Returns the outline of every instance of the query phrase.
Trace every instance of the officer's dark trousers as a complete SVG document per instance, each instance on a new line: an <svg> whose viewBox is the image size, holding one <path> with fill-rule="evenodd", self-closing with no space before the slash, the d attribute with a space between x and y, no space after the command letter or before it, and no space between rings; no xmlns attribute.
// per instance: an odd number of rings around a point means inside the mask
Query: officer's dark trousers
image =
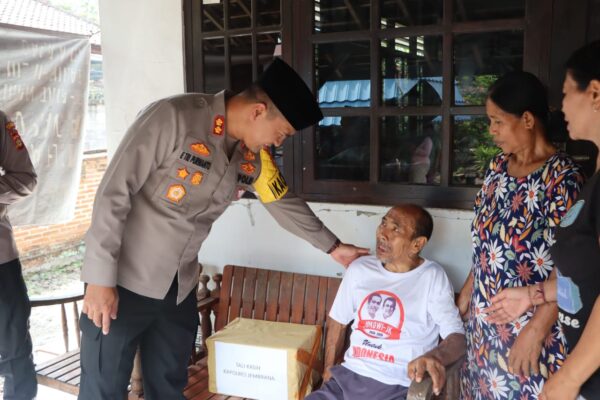
<svg viewBox="0 0 600 400"><path fill-rule="evenodd" d="M80 325L82 333L81 354L81 376L79 400L122 400L126 398L127 388L130 380L136 348L140 346L144 393L145 400L183 400L183 389L187 382L187 367L198 326L195 290L180 304L176 306L177 286L176 278L165 298L158 300L139 295L121 287L117 287L119 295L119 302L117 320L112 320L108 335L104 335L85 314L81 315Z"/></svg>
<svg viewBox="0 0 600 400"><path fill-rule="evenodd" d="M26 287L23 279L19 259L14 260L0 265L0 375L4 376L4 400L32 400L37 395L37 384L32 356L32 344L28 329L28 321L31 309Z"/></svg>

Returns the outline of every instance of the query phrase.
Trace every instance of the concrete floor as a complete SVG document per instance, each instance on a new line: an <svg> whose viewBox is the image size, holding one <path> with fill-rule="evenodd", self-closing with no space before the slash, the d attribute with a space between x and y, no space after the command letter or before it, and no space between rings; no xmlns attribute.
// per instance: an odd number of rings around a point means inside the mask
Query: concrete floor
<svg viewBox="0 0 600 400"><path fill-rule="evenodd" d="M76 400L76 396L71 395L42 385L38 385L38 394L35 400Z"/></svg>

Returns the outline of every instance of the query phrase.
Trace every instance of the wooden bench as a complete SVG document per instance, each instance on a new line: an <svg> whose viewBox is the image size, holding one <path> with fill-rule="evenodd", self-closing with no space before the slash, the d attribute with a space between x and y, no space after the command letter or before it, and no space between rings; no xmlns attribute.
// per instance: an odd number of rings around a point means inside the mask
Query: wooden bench
<svg viewBox="0 0 600 400"><path fill-rule="evenodd" d="M83 293L55 297L43 297L39 296L30 298L31 307L38 307L60 305L61 315L61 321L63 340L65 348L65 353L47 362L35 366L38 383L47 386L75 395L79 394L79 379L80 375L79 350L80 345L79 324L79 314L77 302L83 300ZM73 327L77 332L75 336L77 343L76 350L69 351L69 331L66 305L72 302L72 313Z"/></svg>
<svg viewBox="0 0 600 400"><path fill-rule="evenodd" d="M311 275L291 273L264 269L228 265L224 267L223 276L217 275L213 278L216 285L210 296L199 303L203 341L210 335L210 324L211 310L215 315L215 331L219 331L226 325L237 317L250 318L271 321L287 322L325 326L326 319L342 279ZM188 368L188 384L183 392L187 400L219 400L240 398L209 393L208 388L208 375L207 358L203 357ZM459 399L459 369L463 360L459 360L447 369L448 380L443 392L437 399ZM425 400L434 399L431 379L427 378L420 383L414 383L410 386L408 400Z"/></svg>
<svg viewBox="0 0 600 400"><path fill-rule="evenodd" d="M79 330L79 312L77 302L83 300L83 293L54 297L44 297L38 296L30 298L31 307L39 307L60 305L61 313L61 324L65 352L55 358L35 366L38 383L74 395L79 395L81 369L80 362L80 354L81 336ZM141 371L141 362L139 348L135 357L130 386L128 400L136 400L143 399L143 383ZM199 309L209 300L210 292L205 288L210 278L205 275L200 276L200 288L197 293ZM72 303L72 326L76 331L76 348L70 350L69 339L69 328L67 306ZM194 349L192 361L196 362L205 354L201 351ZM210 324L205 329L211 330Z"/></svg>

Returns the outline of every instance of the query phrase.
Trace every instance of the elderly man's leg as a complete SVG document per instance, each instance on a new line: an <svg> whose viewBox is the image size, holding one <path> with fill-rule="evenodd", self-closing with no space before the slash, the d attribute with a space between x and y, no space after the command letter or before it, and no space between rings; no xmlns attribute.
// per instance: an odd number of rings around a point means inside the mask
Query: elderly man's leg
<svg viewBox="0 0 600 400"><path fill-rule="evenodd" d="M335 400L339 399L344 400L364 399L375 400L405 400L408 392L408 388L398 385L388 385L368 377L357 374L350 370L340 365L331 368L332 378L327 383L322 391L315 392L315 397L307 397L307 400ZM333 381L331 388L326 385Z"/></svg>
<svg viewBox="0 0 600 400"><path fill-rule="evenodd" d="M150 328L144 334L141 339L140 348L145 400L184 400L183 390L187 382L187 369L195 339L199 321L196 303L196 293L194 289L180 305L176 305L177 293L177 284L175 281L161 305L157 317Z"/></svg>
<svg viewBox="0 0 600 400"><path fill-rule="evenodd" d="M4 400L30 400L36 397L37 391L37 381L32 356L32 344L28 329L28 321L31 309L25 284L23 279L19 259L0 265L0 375L4 376Z"/></svg>
<svg viewBox="0 0 600 400"><path fill-rule="evenodd" d="M332 377L318 390L313 392L304 399L307 400L344 400L344 394L341 388L337 383L334 377Z"/></svg>

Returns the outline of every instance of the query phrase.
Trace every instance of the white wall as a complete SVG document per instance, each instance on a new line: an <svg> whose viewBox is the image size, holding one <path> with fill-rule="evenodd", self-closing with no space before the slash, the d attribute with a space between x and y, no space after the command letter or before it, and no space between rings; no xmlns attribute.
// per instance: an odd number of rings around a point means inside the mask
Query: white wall
<svg viewBox="0 0 600 400"><path fill-rule="evenodd" d="M213 226L211 233L201 249L199 258L204 267L204 272L210 275L219 270L226 264L258 266L280 270L334 276L344 270L327 255L279 227L275 221L258 201L243 199L232 204ZM470 266L471 254L470 225L474 213L467 211L440 209L429 209L434 219L434 233L424 252L424 256L437 261L445 267L457 291L461 288ZM390 207L349 204L311 203L310 206L317 215L342 241L370 248L374 253L375 249L375 230L381 219Z"/></svg>
<svg viewBox="0 0 600 400"><path fill-rule="evenodd" d="M100 0L100 10L105 81L109 155L113 152L125 131L139 110L153 100L184 91L184 70L181 2L177 0ZM242 200L233 204L216 222L199 255L206 273L212 274L228 263L259 266L324 275L335 275L343 270L330 257L280 228L260 204L251 200ZM434 220L434 234L424 254L446 266L457 291L461 287L470 265L471 249L469 227L473 214L466 211L431 209ZM330 229L346 242L374 249L374 236L376 227L388 207L341 204L314 203L310 206Z"/></svg>
<svg viewBox="0 0 600 400"><path fill-rule="evenodd" d="M108 149L109 156L113 154L122 136L139 111L152 101L184 91L183 33L181 0L100 0L99 4L105 86L105 94L107 121Z"/></svg>

